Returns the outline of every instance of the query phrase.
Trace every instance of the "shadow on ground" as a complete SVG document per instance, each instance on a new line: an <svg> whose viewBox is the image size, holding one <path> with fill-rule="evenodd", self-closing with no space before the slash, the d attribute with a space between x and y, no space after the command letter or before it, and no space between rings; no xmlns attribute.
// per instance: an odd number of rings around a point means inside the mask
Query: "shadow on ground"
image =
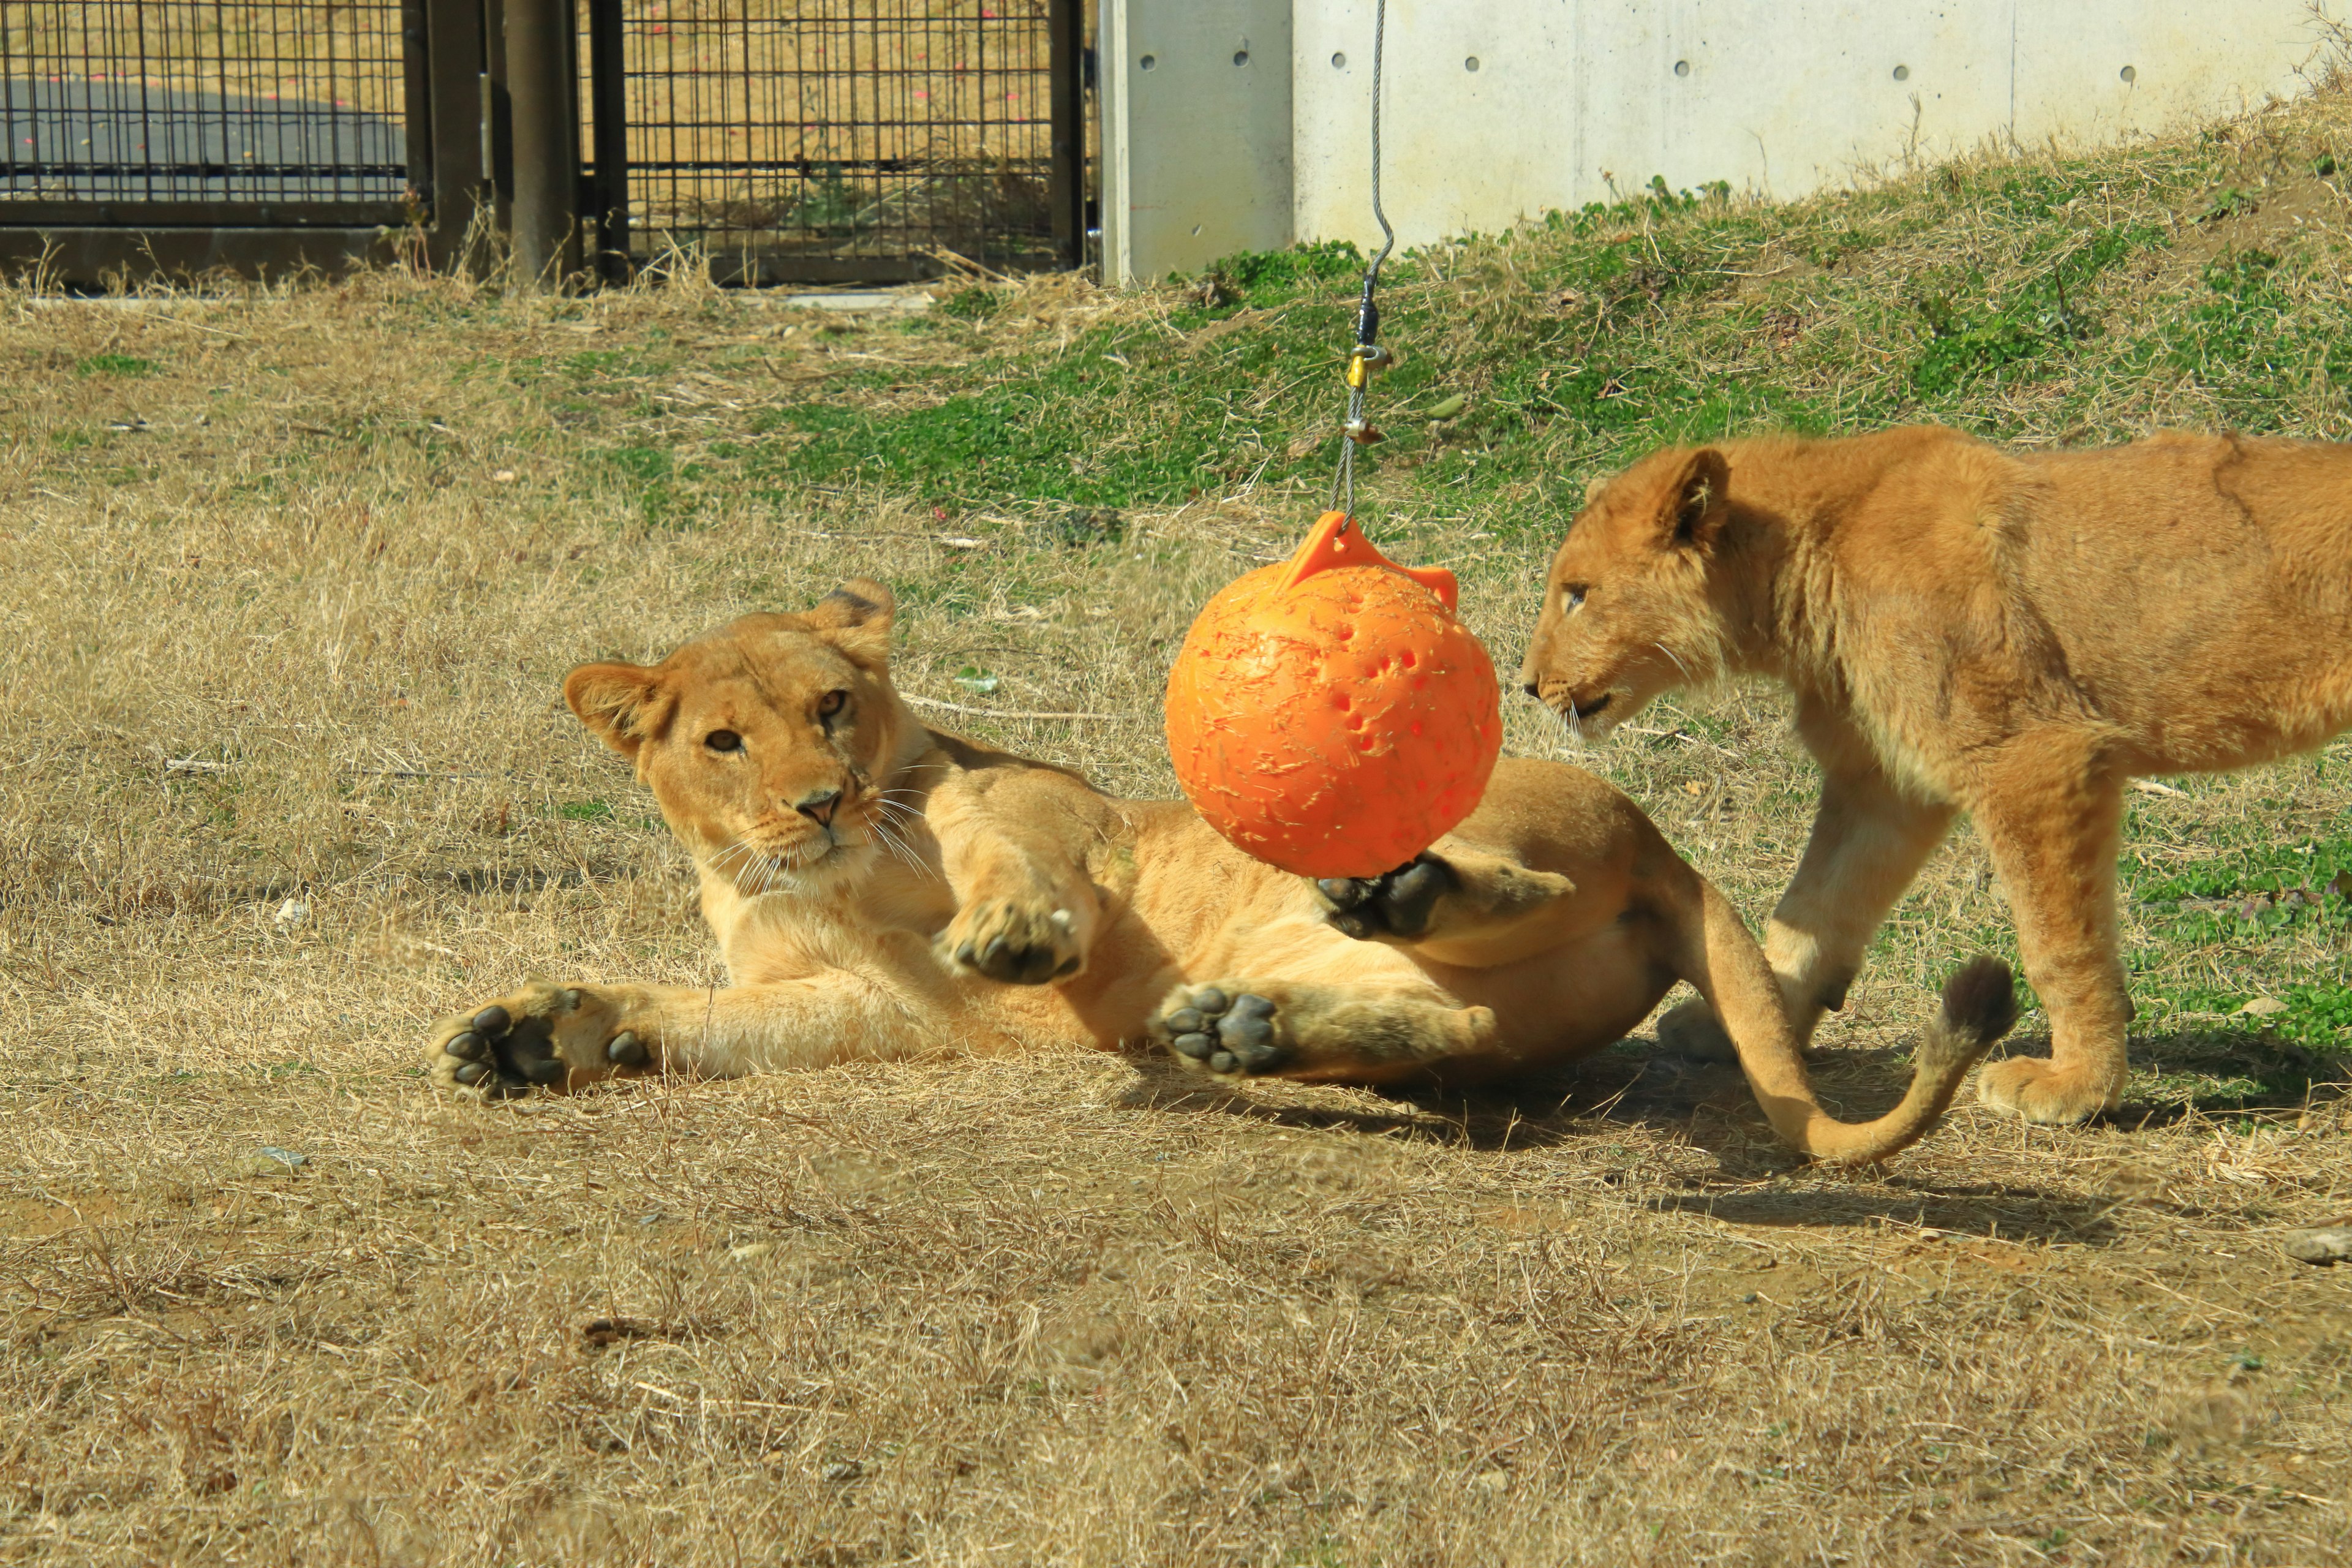
<svg viewBox="0 0 2352 1568"><path fill-rule="evenodd" d="M1737 1067L1683 1056L1633 1039L1568 1068L1470 1094L1391 1092L1392 1111L1277 1099L1295 1086L1236 1087L1204 1083L1158 1059L1138 1061L1138 1079L1120 1100L1132 1108L1220 1114L1305 1130L1334 1130L1501 1153L1602 1147L1615 1130L1640 1129L1675 1136L1713 1157L1717 1166L1701 1177L1683 1179L1685 1190L1637 1200L1654 1211L1702 1215L1731 1224L1770 1226L1925 1228L1962 1236L2104 1245L2114 1237L2111 1199L2019 1183L1926 1184L1900 1173L1858 1184L1847 1173L1816 1171L1775 1141ZM1910 1071L1906 1054L1890 1048L1824 1052L1809 1062L1823 1103L1847 1121L1871 1119L1897 1104ZM1603 1181L1623 1180L1623 1173L1610 1169Z"/></svg>
<svg viewBox="0 0 2352 1568"><path fill-rule="evenodd" d="M1341 1129L1390 1137L1401 1136L1489 1152L1561 1146L1603 1135L1613 1126L1675 1131L1723 1161L1725 1171L1751 1178L1799 1167L1803 1163L1778 1145L1738 1066L1694 1058L1640 1037L1624 1041L1577 1062L1471 1090L1402 1087L1365 1091L1398 1107L1393 1112L1276 1098L1300 1090L1278 1079L1261 1086L1208 1083L1158 1058L1135 1060L1138 1079L1120 1101L1132 1108L1216 1112L1298 1128ZM1864 1121L1898 1104L1911 1071L1906 1056L1892 1049L1839 1051L1808 1062L1822 1103L1841 1119Z"/></svg>
<svg viewBox="0 0 2352 1568"><path fill-rule="evenodd" d="M1698 1215L1736 1225L1810 1229L1892 1226L2000 1240L2053 1240L2095 1247L2111 1244L2119 1233L2110 1219L2115 1203L2012 1184L1950 1184L1897 1192L1801 1181L1761 1189L1707 1190L1672 1194L1652 1200L1645 1205L1656 1212Z"/></svg>

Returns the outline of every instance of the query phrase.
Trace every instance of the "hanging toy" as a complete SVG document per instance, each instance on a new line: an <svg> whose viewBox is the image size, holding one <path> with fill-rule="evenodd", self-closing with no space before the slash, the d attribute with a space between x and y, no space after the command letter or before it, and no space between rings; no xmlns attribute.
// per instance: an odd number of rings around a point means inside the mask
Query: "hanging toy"
<svg viewBox="0 0 2352 1568"><path fill-rule="evenodd" d="M1403 865L1475 808L1501 750L1499 692L1491 663L1479 641L1454 617L1457 586L1449 571L1394 565L1352 524L1354 453L1381 439L1364 412L1370 381L1393 359L1378 342L1377 281L1395 238L1380 204L1378 115L1385 4L1377 8L1373 63L1371 201L1385 243L1366 269L1346 379L1349 395L1331 503L1290 561L1247 574L1214 595L1192 626L1171 670L1166 710L1167 738L1178 779L1193 807L1226 839L1257 858L1307 877L1373 877Z"/></svg>
<svg viewBox="0 0 2352 1568"><path fill-rule="evenodd" d="M1491 663L1478 640L1454 616L1457 584L1444 569L1401 567L1386 560L1340 511L1325 512L1289 562L1255 570L1220 590L1193 623L1171 674L1166 733L1180 783L1195 809L1231 843L1261 860L1310 877L1372 877L1406 863L1475 807L1500 752L1499 693Z"/></svg>

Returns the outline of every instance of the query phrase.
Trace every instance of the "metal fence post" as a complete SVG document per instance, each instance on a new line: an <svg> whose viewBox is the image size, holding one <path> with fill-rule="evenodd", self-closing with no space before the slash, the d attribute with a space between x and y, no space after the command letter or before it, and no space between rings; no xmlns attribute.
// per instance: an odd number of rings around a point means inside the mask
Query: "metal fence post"
<svg viewBox="0 0 2352 1568"><path fill-rule="evenodd" d="M505 0L506 62L511 107L514 193L512 206L513 246L519 273L527 287L562 287L579 269L578 199L579 123L574 101L570 35L575 20L570 0Z"/></svg>
<svg viewBox="0 0 2352 1568"><path fill-rule="evenodd" d="M1080 0L1050 0L1048 10L1049 47L1050 153L1049 203L1056 251L1064 267L1075 268L1084 265L1086 250L1086 144L1084 62L1085 9Z"/></svg>
<svg viewBox="0 0 2352 1568"><path fill-rule="evenodd" d="M427 41L431 126L433 226L427 252L436 267L446 269L470 265L466 248L479 208L483 174L478 153L483 107L480 95L482 45L480 0L425 0Z"/></svg>
<svg viewBox="0 0 2352 1568"><path fill-rule="evenodd" d="M436 177L431 120L432 83L428 10L425 0L404 0L402 16L404 84L403 105L410 206L420 219L429 219L434 210Z"/></svg>
<svg viewBox="0 0 2352 1568"><path fill-rule="evenodd" d="M590 0L589 17L593 183L588 217L599 251L595 270L608 281L626 281L630 269L627 151L627 106L625 32L621 0Z"/></svg>

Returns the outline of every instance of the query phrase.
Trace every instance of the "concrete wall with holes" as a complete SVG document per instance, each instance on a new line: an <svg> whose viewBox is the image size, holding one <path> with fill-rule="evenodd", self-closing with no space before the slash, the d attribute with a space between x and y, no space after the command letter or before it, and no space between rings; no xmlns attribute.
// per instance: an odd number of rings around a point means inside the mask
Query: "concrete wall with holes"
<svg viewBox="0 0 2352 1568"><path fill-rule="evenodd" d="M1097 49L1097 89L1102 116L1103 274L1115 280L1158 277L1241 250L1284 247L1294 237L1292 0L1100 0ZM1313 10L1313 0L1297 0L1300 11Z"/></svg>
<svg viewBox="0 0 2352 1568"><path fill-rule="evenodd" d="M2087 146L2197 122L2299 92L2325 64L2325 36L2306 0L1390 0L1382 110L1384 205L1404 246L1504 228L1521 217L1629 193L1660 175L1675 190L1716 181L1783 199L1994 142ZM1375 243L1368 176L1373 0L1102 0L1098 60L1104 112L1104 252L1107 276L1134 279L1193 268L1231 251L1328 237Z"/></svg>

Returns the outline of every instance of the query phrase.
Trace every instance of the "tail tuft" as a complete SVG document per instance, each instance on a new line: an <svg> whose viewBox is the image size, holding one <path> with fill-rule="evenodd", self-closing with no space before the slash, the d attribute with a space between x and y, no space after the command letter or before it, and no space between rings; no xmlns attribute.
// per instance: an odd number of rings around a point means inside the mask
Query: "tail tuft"
<svg viewBox="0 0 2352 1568"><path fill-rule="evenodd" d="M2014 994L2011 970L2006 963L1989 954L1979 954L1951 976L1942 989L1942 1024L1947 1031L1966 1040L1979 1054L2004 1037L2017 1022L2019 1011Z"/></svg>

